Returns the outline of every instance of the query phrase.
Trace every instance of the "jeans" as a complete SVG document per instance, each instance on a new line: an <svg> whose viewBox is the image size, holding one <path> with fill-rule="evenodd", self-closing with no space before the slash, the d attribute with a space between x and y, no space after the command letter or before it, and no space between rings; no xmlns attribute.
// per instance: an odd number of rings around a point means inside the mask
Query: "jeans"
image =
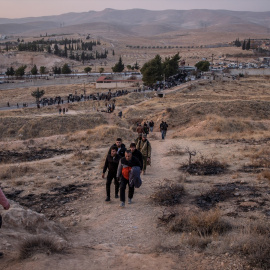
<svg viewBox="0 0 270 270"><path fill-rule="evenodd" d="M128 197L130 199L132 199L134 194L134 186L132 187L131 188L129 184L129 180L127 180L122 176L121 175L120 191L120 201L125 202L125 195L126 185L128 185L129 186Z"/></svg>
<svg viewBox="0 0 270 270"><path fill-rule="evenodd" d="M165 139L166 135L166 131L164 130L161 131L162 139Z"/></svg>
<svg viewBox="0 0 270 270"><path fill-rule="evenodd" d="M119 189L119 183L116 179L116 173L113 174L109 172L107 176L106 187L107 198L108 196L110 199L110 187L113 179L114 179L115 191L115 195L118 195Z"/></svg>

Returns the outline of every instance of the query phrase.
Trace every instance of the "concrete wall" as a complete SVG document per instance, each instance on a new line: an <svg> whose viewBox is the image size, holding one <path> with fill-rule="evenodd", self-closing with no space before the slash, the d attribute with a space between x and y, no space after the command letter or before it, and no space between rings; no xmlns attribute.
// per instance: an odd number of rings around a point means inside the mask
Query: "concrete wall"
<svg viewBox="0 0 270 270"><path fill-rule="evenodd" d="M230 74L233 75L239 75L240 73L249 75L258 76L266 76L264 75L270 76L270 68L262 68L258 69L230 69Z"/></svg>

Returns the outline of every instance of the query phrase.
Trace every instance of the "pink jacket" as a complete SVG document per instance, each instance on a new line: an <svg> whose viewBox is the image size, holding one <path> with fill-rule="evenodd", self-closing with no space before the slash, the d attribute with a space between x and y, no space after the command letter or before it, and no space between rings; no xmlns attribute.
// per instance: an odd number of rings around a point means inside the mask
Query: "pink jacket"
<svg viewBox="0 0 270 270"><path fill-rule="evenodd" d="M7 199L1 189L0 187L0 204L5 208L7 208L9 205L9 203Z"/></svg>

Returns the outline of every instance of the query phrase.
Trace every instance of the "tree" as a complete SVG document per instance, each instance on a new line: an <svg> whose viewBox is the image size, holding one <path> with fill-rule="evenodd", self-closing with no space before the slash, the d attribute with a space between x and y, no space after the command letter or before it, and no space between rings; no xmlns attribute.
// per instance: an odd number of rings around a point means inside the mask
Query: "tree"
<svg viewBox="0 0 270 270"><path fill-rule="evenodd" d="M15 69L14 71L13 67L9 67L11 68L7 68L6 75L9 76L13 76L15 73Z"/></svg>
<svg viewBox="0 0 270 270"><path fill-rule="evenodd" d="M85 66L84 71L87 73L91 72L92 68L90 67L86 67Z"/></svg>
<svg viewBox="0 0 270 270"><path fill-rule="evenodd" d="M104 68L100 67L99 70L99 72L100 74L104 72Z"/></svg>
<svg viewBox="0 0 270 270"><path fill-rule="evenodd" d="M39 101L41 97L45 94L45 91L43 90L39 90L39 88L36 89L38 90L33 91L31 94L32 96L36 98L36 103L39 104Z"/></svg>
<svg viewBox="0 0 270 270"><path fill-rule="evenodd" d="M242 45L242 50L246 50L246 42L245 39Z"/></svg>
<svg viewBox="0 0 270 270"><path fill-rule="evenodd" d="M200 61L194 65L196 66L194 67L197 67L198 70L203 71L208 71L210 66L210 62L205 60L204 61Z"/></svg>
<svg viewBox="0 0 270 270"><path fill-rule="evenodd" d="M160 81L163 79L163 75L162 60L160 56L161 55L156 55L155 58L145 63L141 69L141 73L143 74L143 78L142 79L145 84L149 86L153 85L154 84L158 81Z"/></svg>
<svg viewBox="0 0 270 270"><path fill-rule="evenodd" d="M132 70L132 69L131 65L127 65L126 67L128 70Z"/></svg>
<svg viewBox="0 0 270 270"><path fill-rule="evenodd" d="M137 60L134 66L134 69L137 70L141 69L140 68L140 67L137 62Z"/></svg>
<svg viewBox="0 0 270 270"><path fill-rule="evenodd" d="M123 65L121 55L118 62L119 63L116 63L114 67L112 67L113 72L122 72L124 69L124 63Z"/></svg>
<svg viewBox="0 0 270 270"><path fill-rule="evenodd" d="M246 50L250 50L250 39L249 39L246 44Z"/></svg>
<svg viewBox="0 0 270 270"><path fill-rule="evenodd" d="M163 72L166 78L167 78L174 75L178 73L179 64L178 64L180 59L179 52L172 57L166 57L164 62L163 63Z"/></svg>
<svg viewBox="0 0 270 270"><path fill-rule="evenodd" d="M45 74L46 72L46 67L45 66L41 66L40 69L40 74Z"/></svg>
<svg viewBox="0 0 270 270"><path fill-rule="evenodd" d="M37 67L35 64L31 70L32 75L37 75L38 71Z"/></svg>
<svg viewBox="0 0 270 270"><path fill-rule="evenodd" d="M15 74L17 77L21 77L25 75L25 70L27 66L25 64L24 66L20 66L17 70L16 68Z"/></svg>
<svg viewBox="0 0 270 270"><path fill-rule="evenodd" d="M62 70L62 74L70 74L72 72L70 68L67 63L63 65Z"/></svg>
<svg viewBox="0 0 270 270"><path fill-rule="evenodd" d="M53 70L53 74L61 74L61 70L60 66L59 68L56 66L55 66L51 69Z"/></svg>

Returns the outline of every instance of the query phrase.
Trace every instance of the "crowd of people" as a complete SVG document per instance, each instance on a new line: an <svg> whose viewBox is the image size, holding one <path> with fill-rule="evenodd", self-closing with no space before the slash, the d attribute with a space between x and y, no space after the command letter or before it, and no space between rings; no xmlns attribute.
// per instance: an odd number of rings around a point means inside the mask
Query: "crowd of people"
<svg viewBox="0 0 270 270"><path fill-rule="evenodd" d="M135 187L139 187L141 182L140 174L144 174L145 176L147 165L151 164L150 163L151 157L151 145L147 138L147 134L143 133L140 137L139 135L134 142L130 143L129 148L127 149L121 138L117 138L115 143L110 148L107 155L103 169L102 178L105 178L105 174L108 169L106 185L106 202L109 202L111 199L110 185L114 179L115 191L115 198L119 198L119 190L120 192L120 206L124 208L126 199L125 194L126 187L128 186L128 203L131 204L132 202Z"/></svg>
<svg viewBox="0 0 270 270"><path fill-rule="evenodd" d="M120 192L120 206L124 208L126 200L125 193L127 185L128 187L128 203L131 205L136 185L140 186L139 182L141 181L140 174L146 175L147 166L151 165L151 155L152 149L151 144L147 138L149 132L153 132L154 124L153 120L142 123L137 123L136 131L138 135L134 142L130 142L129 148L126 147L121 138L117 138L115 143L110 147L103 167L102 178L105 178L106 171L108 170L106 185L106 197L105 201L108 202L111 200L111 189L110 189L113 179L114 181L115 189L114 194L115 198L119 198L119 190ZM160 131L163 139L165 139L168 126L166 122L162 121L160 125Z"/></svg>

